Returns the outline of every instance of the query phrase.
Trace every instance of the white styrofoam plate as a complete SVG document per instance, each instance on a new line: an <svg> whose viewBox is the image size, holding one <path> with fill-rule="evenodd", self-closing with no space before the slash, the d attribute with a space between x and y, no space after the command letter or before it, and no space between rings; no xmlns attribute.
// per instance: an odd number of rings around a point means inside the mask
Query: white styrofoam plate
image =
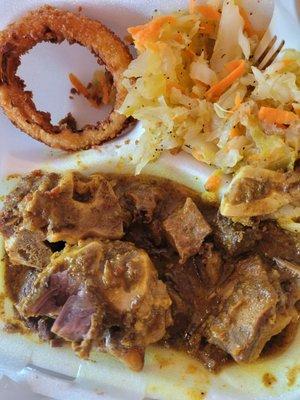
<svg viewBox="0 0 300 400"><path fill-rule="evenodd" d="M233 399L239 400L300 399L300 380L297 375L300 370L298 362L300 355L299 336L285 352L272 359L262 360L248 366L230 366L216 376L209 373L196 361L172 351L154 348L148 349L144 371L138 374L130 371L110 356L94 352L91 361L80 360L68 349L50 349L48 343L40 343L34 338L0 332L0 370L19 385L12 384L5 378L0 385L0 398L21 399L36 400L36 395L28 393L28 386L35 392L57 399L142 399L146 397L156 399L220 400ZM92 55L85 49L77 45L70 46L64 43L60 45L40 44L23 58L19 73L33 92L35 101L40 109L51 112L55 123L71 111L80 124L99 120L99 112L91 108L84 99L77 97L73 100L69 99L70 86L67 73L73 72L87 83L98 65ZM25 173L35 168L46 168L61 171L78 168L88 173L96 170L106 172L130 172L134 169L128 162L128 155L133 149L134 139L126 145L123 137L96 150L91 150L72 155L52 150L19 132L0 111L0 179L11 173ZM144 22L157 9L165 11L186 7L186 1L175 0L162 2L158 0L94 0L70 1L52 0L47 3L75 11L81 6L83 14L100 20L122 37L126 34L126 27ZM175 156L166 155L158 162L148 167L145 172L167 177L184 183L197 190L201 190L203 183L211 172L211 168L197 162L186 154ZM4 27L29 9L44 4L43 0L0 0L0 29ZM272 9L272 0L244 0L245 6L252 12L253 23L260 29L265 28ZM266 387L262 379L267 372L274 377L273 383ZM140 127L138 126L125 139L132 138L138 134ZM0 186L4 193L14 181L10 181L7 187ZM294 0L283 0L284 5ZM8 384L11 389L8 395Z"/></svg>

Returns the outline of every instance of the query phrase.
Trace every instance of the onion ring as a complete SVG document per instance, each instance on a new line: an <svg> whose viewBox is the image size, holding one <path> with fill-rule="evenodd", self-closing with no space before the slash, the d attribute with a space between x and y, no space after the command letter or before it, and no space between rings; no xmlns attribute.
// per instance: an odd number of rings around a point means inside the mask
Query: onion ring
<svg viewBox="0 0 300 400"><path fill-rule="evenodd" d="M11 121L19 128L34 138L52 147L75 151L92 147L117 136L130 122L127 118L116 111L122 103L127 93L121 82L123 73L132 59L128 49L120 39L100 22L49 6L44 6L29 13L18 21L10 25L0 33L0 104ZM116 99L114 108L108 117L103 121L98 122L94 125L87 125L81 130L72 130L67 125L57 126L52 126L50 113L37 110L32 99L32 93L25 90L25 84L16 74L20 62L20 57L38 43L45 41L60 43L66 39L70 44L77 43L88 48L97 58L99 64L105 64L106 68L112 75L116 91Z"/></svg>

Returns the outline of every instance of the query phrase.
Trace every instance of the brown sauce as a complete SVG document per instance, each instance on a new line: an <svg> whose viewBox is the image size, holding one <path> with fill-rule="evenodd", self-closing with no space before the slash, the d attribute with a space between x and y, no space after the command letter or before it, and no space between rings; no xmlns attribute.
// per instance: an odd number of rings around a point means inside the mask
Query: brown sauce
<svg viewBox="0 0 300 400"><path fill-rule="evenodd" d="M134 369L142 367L145 343L155 343L181 350L200 360L210 370L217 371L226 364L233 362L250 362L259 356L268 357L276 355L287 347L295 336L297 324L284 319L286 315L296 315L295 305L299 297L296 280L288 273L282 274L276 267L273 256L298 264L299 236L290 236L273 222L256 220L250 228L220 216L216 207L204 203L197 193L177 183L148 176L136 177L112 174L103 176L84 177L80 175L70 175L59 185L60 176L54 174L44 175L35 173L24 179L7 200L0 218L3 239L15 236L14 244L8 252L5 275L7 293L30 329L38 332L43 339L61 344L62 338L73 343L79 354L88 354L91 343L65 325L61 314L70 299L80 301L80 308L88 315L84 321L77 316L74 304L67 310L83 329L91 329L88 311L97 319L97 329L93 327L94 340L103 351L109 351ZM120 319L120 305L132 288L137 286L142 276L133 261L140 257L140 263L145 262L144 250L152 263L152 277L145 289L143 311L147 305L151 317L147 323L140 321L142 327L138 335L131 318L140 318L134 307ZM85 246L92 246L96 257L107 257L104 264L105 290L103 285L93 289L99 275L92 275L86 264L92 265L92 253L89 249L89 258L77 260L76 255ZM27 312L27 299L34 302L39 291L46 297L40 308L48 301L52 304L43 312ZM35 259L27 249L33 247L37 240L44 257L38 268L32 264ZM65 260L74 259L73 265L64 261L54 275L55 258L49 258L49 250L58 257L65 254ZM29 204L30 216L20 215L17 205L25 201ZM42 286L32 287L45 270L50 272ZM266 373L262 379L266 386L274 385L276 378ZM28 243L24 243L23 226L30 226L35 236L27 235ZM263 331L268 331L271 341L263 342ZM289 247L282 246L282 237L288 237ZM271 233L273 246L264 246ZM98 299L99 290L110 298ZM82 285L87 283L93 288L82 291ZM155 295L149 295L150 286L156 289ZM278 335L276 324L284 327ZM41 198L34 197L38 187ZM271 314L275 323L269 324ZM158 333L153 340L153 331ZM97 309L103 303L105 308Z"/></svg>

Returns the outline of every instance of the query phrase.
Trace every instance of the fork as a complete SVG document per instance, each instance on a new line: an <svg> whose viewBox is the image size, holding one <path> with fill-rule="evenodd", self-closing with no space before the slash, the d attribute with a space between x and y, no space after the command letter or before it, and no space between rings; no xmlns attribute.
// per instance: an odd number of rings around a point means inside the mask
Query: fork
<svg viewBox="0 0 300 400"><path fill-rule="evenodd" d="M300 49L300 24L298 18L297 4L298 0L283 0L279 2L275 0L273 15L269 26L267 30L256 48L253 58L253 65L264 71L276 58L283 48L291 48Z"/></svg>

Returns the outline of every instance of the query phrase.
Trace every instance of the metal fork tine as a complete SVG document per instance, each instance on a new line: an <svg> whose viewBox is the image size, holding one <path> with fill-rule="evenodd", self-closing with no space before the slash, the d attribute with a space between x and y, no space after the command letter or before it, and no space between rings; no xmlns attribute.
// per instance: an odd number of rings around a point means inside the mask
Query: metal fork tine
<svg viewBox="0 0 300 400"><path fill-rule="evenodd" d="M269 66L271 65L278 55L283 47L286 41L282 40L279 45L278 47L270 57L269 53L268 56L263 60L261 66L260 64L260 69L264 70L265 69ZM263 61L266 61L265 65L264 63L263 65Z"/></svg>
<svg viewBox="0 0 300 400"><path fill-rule="evenodd" d="M273 46L277 39L277 38L276 34L270 41L268 45L266 46L264 51L263 52L256 60L254 65L257 66L264 60L266 56L269 52Z"/></svg>

